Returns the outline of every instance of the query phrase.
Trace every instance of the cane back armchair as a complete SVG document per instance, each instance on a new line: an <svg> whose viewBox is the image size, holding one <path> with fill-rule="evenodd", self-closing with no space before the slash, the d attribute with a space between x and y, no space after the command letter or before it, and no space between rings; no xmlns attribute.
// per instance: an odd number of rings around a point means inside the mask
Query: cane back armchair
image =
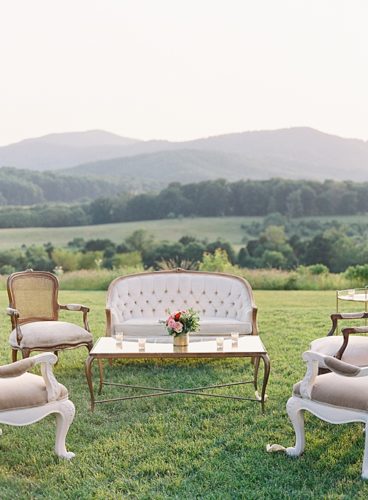
<svg viewBox="0 0 368 500"><path fill-rule="evenodd" d="M59 305L58 300L58 291L59 285L57 277L48 272L28 270L23 272L17 272L10 275L7 282L7 289L9 300L9 305L7 312L11 319L12 329L9 340L12 351L12 360L16 362L18 350L22 353L23 358L29 357L31 351L52 351L56 353L60 350L69 349L85 346L89 351L92 347L93 341L89 328L87 317L89 308L79 304ZM58 320L59 310L78 311L83 312L83 320L84 328L75 324Z"/></svg>

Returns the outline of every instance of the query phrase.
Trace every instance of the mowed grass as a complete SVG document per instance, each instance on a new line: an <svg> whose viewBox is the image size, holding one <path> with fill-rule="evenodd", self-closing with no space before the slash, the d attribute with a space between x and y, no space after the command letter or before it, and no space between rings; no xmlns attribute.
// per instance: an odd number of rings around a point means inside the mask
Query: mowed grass
<svg viewBox="0 0 368 500"><path fill-rule="evenodd" d="M85 349L63 352L55 371L58 380L67 386L77 411L67 438L68 448L77 454L72 462L60 461L53 453L55 421L53 416L32 426L19 428L2 425L3 433L0 439L0 498L104 499L127 498L207 498L220 499L241 498L252 499L275 498L368 498L368 484L360 479L364 440L363 427L359 424L332 426L310 415L306 416L307 451L300 459L292 459L282 453L268 454L265 449L267 443L279 443L290 447L294 442L294 434L284 408L294 383L303 376L305 368L300 356L312 339L325 335L330 326L329 315L335 304L335 292L257 291L255 296L259 311L260 333L271 359L271 373L265 415L257 403L195 397L182 395L101 405L91 414L89 407L89 397L84 372ZM121 361L105 367L106 377L115 381L163 386L198 386L251 378L252 368L249 360L225 359L219 360L166 361ZM104 313L105 293L72 291L60 293L60 302L83 302L91 307L90 322L96 339L104 333ZM9 326L5 314L1 326L1 363L8 362L10 353L7 343ZM104 396L118 395L120 391L105 387ZM234 391L252 394L251 385ZM6 300L4 291L1 295L0 305L5 307ZM77 319L79 313L69 313L68 318ZM93 371L97 380L97 366Z"/></svg>
<svg viewBox="0 0 368 500"><path fill-rule="evenodd" d="M189 218L154 220L86 226L51 228L20 228L0 229L0 250L19 247L23 244L28 246L32 244L40 245L51 241L56 246L66 246L68 242L78 237L86 239L106 238L110 239L116 243L120 243L134 231L140 229L147 230L158 241L163 240L176 241L184 235L190 235L202 239L206 238L210 241L214 241L220 237L228 241L238 248L242 244L242 240L246 233L242 228L242 224L248 224L253 221L262 221L262 217L203 217L199 218ZM322 217L307 217L302 220L317 220L324 222L331 220L338 220L347 224L355 222L367 222L367 216L360 215L339 217L328 216Z"/></svg>

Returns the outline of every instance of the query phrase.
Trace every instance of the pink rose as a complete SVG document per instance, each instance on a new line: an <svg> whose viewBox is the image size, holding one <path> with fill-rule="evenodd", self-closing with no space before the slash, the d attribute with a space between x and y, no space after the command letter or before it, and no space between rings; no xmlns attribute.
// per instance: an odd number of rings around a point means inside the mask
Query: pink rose
<svg viewBox="0 0 368 500"><path fill-rule="evenodd" d="M174 329L176 325L176 324L175 320L171 317L169 317L167 322L167 326L172 329Z"/></svg>
<svg viewBox="0 0 368 500"><path fill-rule="evenodd" d="M183 329L183 326L181 322L175 322L175 326L173 328L176 333L181 333Z"/></svg>

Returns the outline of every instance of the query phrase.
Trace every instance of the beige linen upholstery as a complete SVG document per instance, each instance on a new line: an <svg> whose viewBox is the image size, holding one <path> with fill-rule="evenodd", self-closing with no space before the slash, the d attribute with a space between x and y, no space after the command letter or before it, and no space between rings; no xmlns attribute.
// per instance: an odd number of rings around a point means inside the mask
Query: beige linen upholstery
<svg viewBox="0 0 368 500"><path fill-rule="evenodd" d="M191 308L200 314L200 334L221 334L236 331L242 334L257 334L256 317L256 309L253 299L252 289L246 280L233 275L179 270L151 272L117 278L109 286L106 308L108 326L107 335L113 334L120 327L127 336L158 336L166 334L165 326L158 322L167 318L168 310L172 311Z"/></svg>
<svg viewBox="0 0 368 500"><path fill-rule="evenodd" d="M311 398L313 401L344 408L368 411L368 381L364 378L343 377L334 373L328 373L326 374L317 376L312 389ZM301 381L293 386L293 396L301 397L300 388Z"/></svg>
<svg viewBox="0 0 368 500"><path fill-rule="evenodd" d="M34 407L46 404L48 401L46 386L44 379L40 376L29 373L25 373L22 375L6 379L0 378L0 411ZM56 400L61 400L68 397L68 391L63 385L59 383L59 387L60 393Z"/></svg>
<svg viewBox="0 0 368 500"><path fill-rule="evenodd" d="M51 352L44 353L6 365L0 367L0 423L17 426L29 425L39 421L51 414L56 414L56 428L55 451L58 456L70 460L76 455L66 450L65 440L69 427L73 420L75 412L74 404L68 398L68 390L57 381L53 373L52 366L57 362L57 356ZM39 363L41 370L41 376L26 372ZM42 453L41 446L37 452Z"/></svg>
<svg viewBox="0 0 368 500"><path fill-rule="evenodd" d="M353 364L359 366L364 366L368 365L368 336L350 335L347 347L341 359L347 363ZM330 356L334 356L342 346L343 340L343 336L331 336L317 339L311 342L309 350L322 354Z"/></svg>
<svg viewBox="0 0 368 500"><path fill-rule="evenodd" d="M307 365L306 373L303 380L294 385L292 395L286 404L287 411L295 432L295 446L284 448L288 456L299 457L305 450L304 412L308 411L317 417L327 422L335 424L345 424L351 422L362 422L366 430L365 437L365 445L362 469L362 478L368 480L368 367L360 367L349 364L335 358L313 351L305 351L302 356ZM318 368L333 370L329 373L318 375ZM357 443L351 443L352 447Z"/></svg>
<svg viewBox="0 0 368 500"><path fill-rule="evenodd" d="M24 324L23 324L21 329L23 337L19 345L18 345L16 337L16 330L14 329L11 333L9 340L12 347L29 348L31 349L38 346L42 346L44 348L53 348L53 346L65 344L72 345L77 345L84 341L87 343L91 340L91 334L81 327L75 324L59 321L40 321Z"/></svg>

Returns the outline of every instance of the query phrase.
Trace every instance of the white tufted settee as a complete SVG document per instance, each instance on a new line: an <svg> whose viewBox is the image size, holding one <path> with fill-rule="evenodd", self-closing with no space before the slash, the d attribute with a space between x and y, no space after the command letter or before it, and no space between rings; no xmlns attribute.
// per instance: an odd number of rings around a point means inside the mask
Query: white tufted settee
<svg viewBox="0 0 368 500"><path fill-rule="evenodd" d="M239 277L230 274L178 270L150 272L120 277L111 282L108 290L106 307L107 325L106 335L110 336L120 329L124 332L124 336L133 337L155 337L167 335L165 328L158 320L166 320L168 308L171 312L181 309L192 308L200 314L200 330L199 335L221 335L236 331L241 335L258 335L256 320L257 309L254 303L252 289L247 281Z"/></svg>

